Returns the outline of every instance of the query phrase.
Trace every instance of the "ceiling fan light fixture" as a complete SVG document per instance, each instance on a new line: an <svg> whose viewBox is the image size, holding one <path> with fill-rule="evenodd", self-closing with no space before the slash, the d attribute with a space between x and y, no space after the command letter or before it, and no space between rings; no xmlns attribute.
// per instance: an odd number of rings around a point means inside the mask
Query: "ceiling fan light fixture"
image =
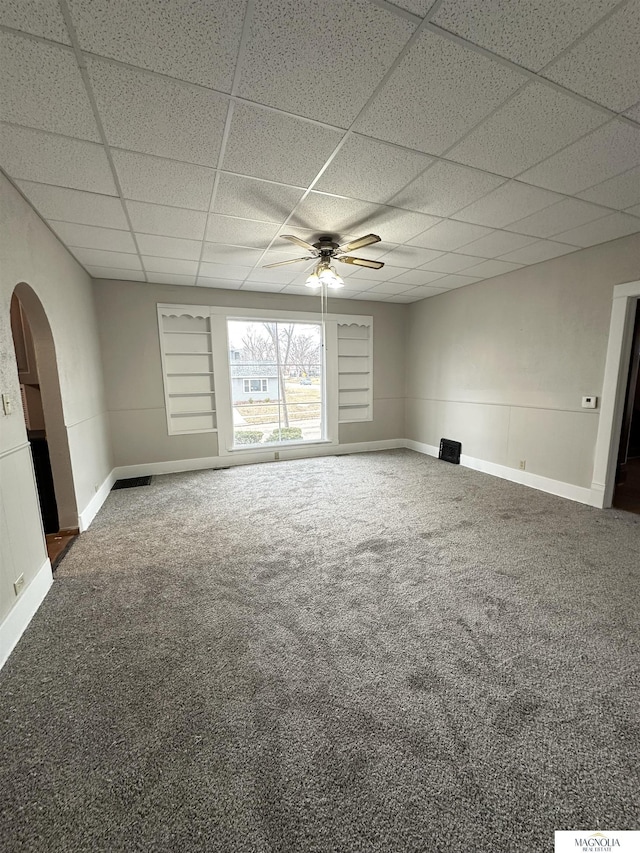
<svg viewBox="0 0 640 853"><path fill-rule="evenodd" d="M331 289L337 289L344 286L344 280L336 273L335 269L328 264L327 264L318 269L317 273L320 283L324 284Z"/></svg>
<svg viewBox="0 0 640 853"><path fill-rule="evenodd" d="M317 270L314 270L308 277L305 282L305 286L309 287L314 289L320 287L322 283L319 278Z"/></svg>

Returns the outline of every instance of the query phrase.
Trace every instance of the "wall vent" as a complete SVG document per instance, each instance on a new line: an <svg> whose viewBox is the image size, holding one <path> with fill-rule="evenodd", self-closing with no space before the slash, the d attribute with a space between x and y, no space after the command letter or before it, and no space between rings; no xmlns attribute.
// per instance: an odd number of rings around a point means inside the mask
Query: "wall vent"
<svg viewBox="0 0 640 853"><path fill-rule="evenodd" d="M147 476L144 476L117 480L112 487L112 490L117 490L151 485L151 475Z"/></svg>
<svg viewBox="0 0 640 853"><path fill-rule="evenodd" d="M442 438L440 443L439 452L439 459L456 464L460 464L461 444L460 442Z"/></svg>

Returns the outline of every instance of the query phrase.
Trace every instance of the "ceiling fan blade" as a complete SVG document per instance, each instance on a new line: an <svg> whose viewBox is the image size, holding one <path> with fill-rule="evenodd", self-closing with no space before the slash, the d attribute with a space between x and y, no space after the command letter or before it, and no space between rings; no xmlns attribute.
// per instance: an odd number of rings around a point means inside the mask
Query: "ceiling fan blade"
<svg viewBox="0 0 640 853"><path fill-rule="evenodd" d="M369 234L364 236L339 247L337 251L349 252L372 244L380 241L382 239L377 235L373 234Z"/></svg>
<svg viewBox="0 0 640 853"><path fill-rule="evenodd" d="M336 257L336 260L345 263L375 269L380 269L384 266L383 262L350 256Z"/></svg>
<svg viewBox="0 0 640 853"><path fill-rule="evenodd" d="M281 239L286 239L307 250L317 254L317 249L311 244L294 235L279 235Z"/></svg>
<svg viewBox="0 0 640 853"><path fill-rule="evenodd" d="M316 258L308 257L303 257L301 258L296 258L268 264L263 266L262 268L272 268L290 264L302 261L314 261Z"/></svg>

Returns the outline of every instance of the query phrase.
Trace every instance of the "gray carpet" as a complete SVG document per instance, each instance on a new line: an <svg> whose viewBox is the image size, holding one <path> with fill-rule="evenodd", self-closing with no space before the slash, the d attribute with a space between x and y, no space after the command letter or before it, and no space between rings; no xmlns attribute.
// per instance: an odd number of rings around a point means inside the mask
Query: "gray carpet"
<svg viewBox="0 0 640 853"><path fill-rule="evenodd" d="M160 851L245 853L395 851L552 851L554 829L638 829L640 632L639 619L640 517L618 511L599 511L404 450L155 477L150 487L112 492L95 521L62 561L53 588L0 677L0 850L13 851Z"/></svg>

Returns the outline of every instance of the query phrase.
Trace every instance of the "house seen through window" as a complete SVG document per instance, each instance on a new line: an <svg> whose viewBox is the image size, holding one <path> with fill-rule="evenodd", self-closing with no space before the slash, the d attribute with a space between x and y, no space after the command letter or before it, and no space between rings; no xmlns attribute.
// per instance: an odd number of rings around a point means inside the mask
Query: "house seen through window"
<svg viewBox="0 0 640 853"><path fill-rule="evenodd" d="M323 355L321 324L312 322L256 321L229 319L227 325L229 348L229 364L233 422L233 447L324 440Z"/></svg>

